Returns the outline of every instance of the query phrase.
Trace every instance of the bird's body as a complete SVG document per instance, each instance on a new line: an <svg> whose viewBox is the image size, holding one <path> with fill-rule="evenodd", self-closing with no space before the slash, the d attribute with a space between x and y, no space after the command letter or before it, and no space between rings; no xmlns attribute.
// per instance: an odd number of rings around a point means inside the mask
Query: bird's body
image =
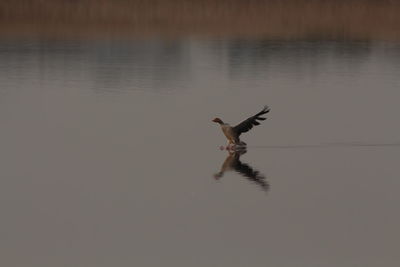
<svg viewBox="0 0 400 267"><path fill-rule="evenodd" d="M233 127L226 123L222 123L224 124L221 124L221 128L229 143L232 144L238 144L240 141L239 137L235 131L234 132Z"/></svg>
<svg viewBox="0 0 400 267"><path fill-rule="evenodd" d="M229 123L224 123L220 118L216 118L212 121L219 124L222 130L228 141L228 146L244 146L247 144L242 141L239 138L241 134L246 132L253 128L253 126L256 126L260 124L258 121L264 120L267 119L260 116L263 115L269 112L271 110L266 106L265 106L262 111L261 111L255 115L248 118L239 124L233 127L228 124Z"/></svg>

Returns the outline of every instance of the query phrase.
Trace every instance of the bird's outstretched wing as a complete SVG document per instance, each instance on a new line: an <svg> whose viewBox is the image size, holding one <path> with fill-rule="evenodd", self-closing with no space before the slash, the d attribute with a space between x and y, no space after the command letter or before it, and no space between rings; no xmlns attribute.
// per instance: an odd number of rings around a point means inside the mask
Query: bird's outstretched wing
<svg viewBox="0 0 400 267"><path fill-rule="evenodd" d="M260 116L268 113L270 110L268 106L265 106L262 111L253 116L248 118L239 124L234 127L233 128L235 132L239 135L243 133L248 131L254 127L252 126L256 126L260 124L261 123L257 121L261 121L267 119L265 118Z"/></svg>

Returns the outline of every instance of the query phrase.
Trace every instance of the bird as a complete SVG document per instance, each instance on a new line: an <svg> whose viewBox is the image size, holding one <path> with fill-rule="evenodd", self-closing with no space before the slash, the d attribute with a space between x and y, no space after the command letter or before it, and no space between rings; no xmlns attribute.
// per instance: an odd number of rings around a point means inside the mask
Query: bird
<svg viewBox="0 0 400 267"><path fill-rule="evenodd" d="M245 142L241 141L239 137L243 133L247 132L255 126L260 125L260 121L266 120L267 119L261 116L270 112L270 108L268 106L264 106L262 110L256 114L248 118L237 125L233 127L227 123L223 122L220 118L214 118L212 121L219 124L223 132L227 139L228 143L227 149L231 149L237 147L242 147L247 145Z"/></svg>
<svg viewBox="0 0 400 267"><path fill-rule="evenodd" d="M214 175L214 179L218 180L227 172L233 170L235 171L247 179L253 182L261 187L263 191L268 191L270 186L268 182L266 181L266 177L257 170L253 169L250 165L240 162L240 156L246 153L246 149L240 149L242 150L228 151L228 155L223 163L219 172Z"/></svg>

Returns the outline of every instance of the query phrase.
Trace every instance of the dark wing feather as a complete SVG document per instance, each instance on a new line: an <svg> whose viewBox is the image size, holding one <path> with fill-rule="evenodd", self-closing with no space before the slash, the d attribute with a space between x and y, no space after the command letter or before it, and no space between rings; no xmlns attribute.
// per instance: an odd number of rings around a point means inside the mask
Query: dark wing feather
<svg viewBox="0 0 400 267"><path fill-rule="evenodd" d="M268 113L270 110L268 106L265 106L262 111L251 117L250 117L234 127L233 128L235 132L239 135L243 133L248 131L254 127L252 126L256 126L260 124L261 123L257 121L261 121L267 119L265 118L260 116Z"/></svg>

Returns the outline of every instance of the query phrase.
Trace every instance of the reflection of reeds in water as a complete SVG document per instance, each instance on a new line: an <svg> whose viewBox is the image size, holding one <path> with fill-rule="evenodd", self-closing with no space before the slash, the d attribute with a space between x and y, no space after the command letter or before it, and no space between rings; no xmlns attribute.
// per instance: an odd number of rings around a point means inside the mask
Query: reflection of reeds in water
<svg viewBox="0 0 400 267"><path fill-rule="evenodd" d="M21 0L17 1L0 1L0 33L20 35L25 34L57 36L70 35L83 35L87 36L112 34L121 35L144 35L161 34L172 35L195 34L234 36L262 36L268 38L289 39L293 38L366 39L400 39L400 1L378 0L225 0L72 0Z"/></svg>

